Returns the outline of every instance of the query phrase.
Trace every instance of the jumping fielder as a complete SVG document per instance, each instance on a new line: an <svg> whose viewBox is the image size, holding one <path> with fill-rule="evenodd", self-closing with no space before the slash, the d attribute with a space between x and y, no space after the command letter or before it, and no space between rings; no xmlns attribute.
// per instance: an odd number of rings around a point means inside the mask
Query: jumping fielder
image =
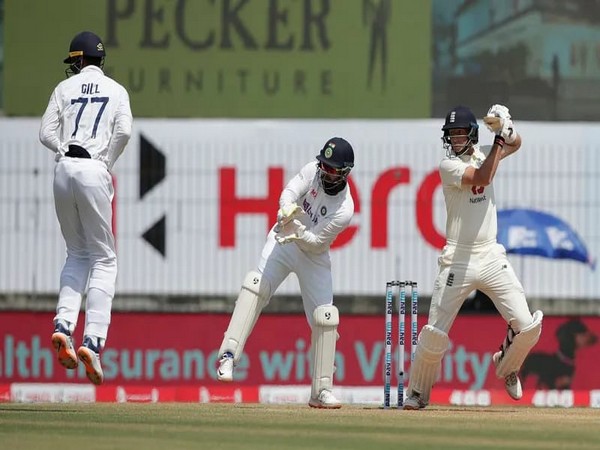
<svg viewBox="0 0 600 450"><path fill-rule="evenodd" d="M60 363L68 369L76 369L79 359L85 364L87 377L96 385L103 383L103 373L100 361L100 353L107 337L117 274L117 264L112 226L112 210L113 188L110 170L124 149L131 135L132 119L128 93L121 85L103 74L105 52L104 45L97 35L86 31L76 35L70 43L69 54L65 60L67 79L58 84L53 92L42 120L39 136L41 142L56 154L53 189L56 213L66 245L67 257L60 278L60 288L54 323L54 332L51 339ZM84 335L82 344L75 353L72 335L75 329L86 285L87 289Z"/></svg>
<svg viewBox="0 0 600 450"><path fill-rule="evenodd" d="M331 264L329 252L330 246L335 239L349 224L354 212L354 203L346 180L354 164L353 147L343 138L335 137L327 141L314 162L307 163L284 189L280 196L277 222L268 234L257 269L249 272L244 279L235 307L219 351L221 357L217 375L218 380L230 383L233 379L233 368L240 358L245 344L262 310L280 285L292 271L296 274L299 282L305 313L312 332L312 389L309 403L310 407L335 409L341 407L341 403L332 393L335 351L339 318L338 310L333 304Z"/></svg>
<svg viewBox="0 0 600 450"><path fill-rule="evenodd" d="M493 145L479 147L477 120L469 108L459 105L448 112L443 128L443 143L447 153L439 166L446 206L446 244L438 260L439 270L434 286L427 325L421 330L414 360L411 368L408 397L404 404L405 410L419 410L428 404L432 387L436 379L443 355L449 344L448 333L463 302L472 291L479 289L489 297L508 325L507 335L493 358L497 377L503 379L507 393L515 400L522 398L522 387L517 373L529 352L539 339L543 315L540 310L531 315L523 288L506 256L505 248L496 241L497 229L497 216L494 190L492 182L500 161L518 150L523 142L514 127L508 108L501 105L493 105L484 119L485 124L495 135Z"/></svg>

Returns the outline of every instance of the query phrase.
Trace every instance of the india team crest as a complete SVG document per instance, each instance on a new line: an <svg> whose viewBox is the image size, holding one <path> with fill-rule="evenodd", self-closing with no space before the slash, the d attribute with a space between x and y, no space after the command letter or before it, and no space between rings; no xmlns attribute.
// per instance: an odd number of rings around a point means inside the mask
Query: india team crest
<svg viewBox="0 0 600 450"><path fill-rule="evenodd" d="M325 148L324 156L329 159L330 158L332 157L333 153L333 149L335 146L335 144L330 143L326 149Z"/></svg>

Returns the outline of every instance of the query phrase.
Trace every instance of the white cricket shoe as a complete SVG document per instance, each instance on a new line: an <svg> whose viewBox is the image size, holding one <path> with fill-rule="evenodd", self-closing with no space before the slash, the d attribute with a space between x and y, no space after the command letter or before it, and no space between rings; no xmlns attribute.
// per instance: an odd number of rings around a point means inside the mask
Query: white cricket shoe
<svg viewBox="0 0 600 450"><path fill-rule="evenodd" d="M229 352L224 353L219 361L219 367L217 370L217 380L224 382L233 382L233 378L234 356Z"/></svg>
<svg viewBox="0 0 600 450"><path fill-rule="evenodd" d="M77 353L78 358L85 364L86 375L91 382L96 385L101 385L103 382L103 372L100 361L100 346L95 344L91 337L85 336L82 346L79 347Z"/></svg>
<svg viewBox="0 0 600 450"><path fill-rule="evenodd" d="M67 369L74 369L78 367L78 360L74 349L73 340L70 331L61 323L57 321L54 332L51 338L52 344L57 353L58 362Z"/></svg>
<svg viewBox="0 0 600 450"><path fill-rule="evenodd" d="M342 406L340 401L335 397L331 391L327 389L323 389L316 398L311 398L309 402L309 406L313 408L328 409L338 409Z"/></svg>
<svg viewBox="0 0 600 450"><path fill-rule="evenodd" d="M403 407L404 410L418 410L426 408L426 403L422 399L419 394L412 393L404 400Z"/></svg>
<svg viewBox="0 0 600 450"><path fill-rule="evenodd" d="M515 400L520 400L523 394L522 390L522 386L517 371L511 373L504 378L505 389L509 396ZM499 362L502 355L501 350L493 355L493 360L494 366L497 366Z"/></svg>

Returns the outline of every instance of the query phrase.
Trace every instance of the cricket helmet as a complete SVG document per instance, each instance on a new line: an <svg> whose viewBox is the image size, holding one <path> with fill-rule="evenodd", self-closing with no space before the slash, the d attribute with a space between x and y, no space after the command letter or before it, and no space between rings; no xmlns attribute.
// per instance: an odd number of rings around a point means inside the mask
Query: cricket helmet
<svg viewBox="0 0 600 450"><path fill-rule="evenodd" d="M447 113L443 127L442 126L443 135L442 139L444 147L447 151L452 152L457 156L459 156L465 152L470 146L478 143L478 127L477 120L470 108L463 106L456 106ZM467 135L454 135L451 137L468 137L468 141L464 145L461 151L457 152L453 149L450 136L450 129L463 129L467 130Z"/></svg>
<svg viewBox="0 0 600 450"><path fill-rule="evenodd" d="M334 195L343 190L347 183L347 178L354 165L354 154L353 149L350 143L344 139L339 137L333 137L327 141L317 156L320 179L325 192L329 195Z"/></svg>
<svg viewBox="0 0 600 450"><path fill-rule="evenodd" d="M72 40L70 44L68 57L62 61L70 67L66 70L67 76L79 73L83 67L83 60L91 61L94 65L98 65L101 69L104 64L105 52L105 48L103 43L99 36L89 31L85 31L76 35Z"/></svg>

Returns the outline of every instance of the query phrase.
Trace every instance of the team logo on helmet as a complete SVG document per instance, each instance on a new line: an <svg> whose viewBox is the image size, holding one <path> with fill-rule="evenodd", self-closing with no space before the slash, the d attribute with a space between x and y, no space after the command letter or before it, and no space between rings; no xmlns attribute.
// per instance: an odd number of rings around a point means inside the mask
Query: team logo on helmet
<svg viewBox="0 0 600 450"><path fill-rule="evenodd" d="M96 47L99 52L100 52L104 51L104 47L102 42L99 42Z"/></svg>
<svg viewBox="0 0 600 450"><path fill-rule="evenodd" d="M330 143L324 152L324 156L329 159L333 154L333 150L336 144Z"/></svg>

